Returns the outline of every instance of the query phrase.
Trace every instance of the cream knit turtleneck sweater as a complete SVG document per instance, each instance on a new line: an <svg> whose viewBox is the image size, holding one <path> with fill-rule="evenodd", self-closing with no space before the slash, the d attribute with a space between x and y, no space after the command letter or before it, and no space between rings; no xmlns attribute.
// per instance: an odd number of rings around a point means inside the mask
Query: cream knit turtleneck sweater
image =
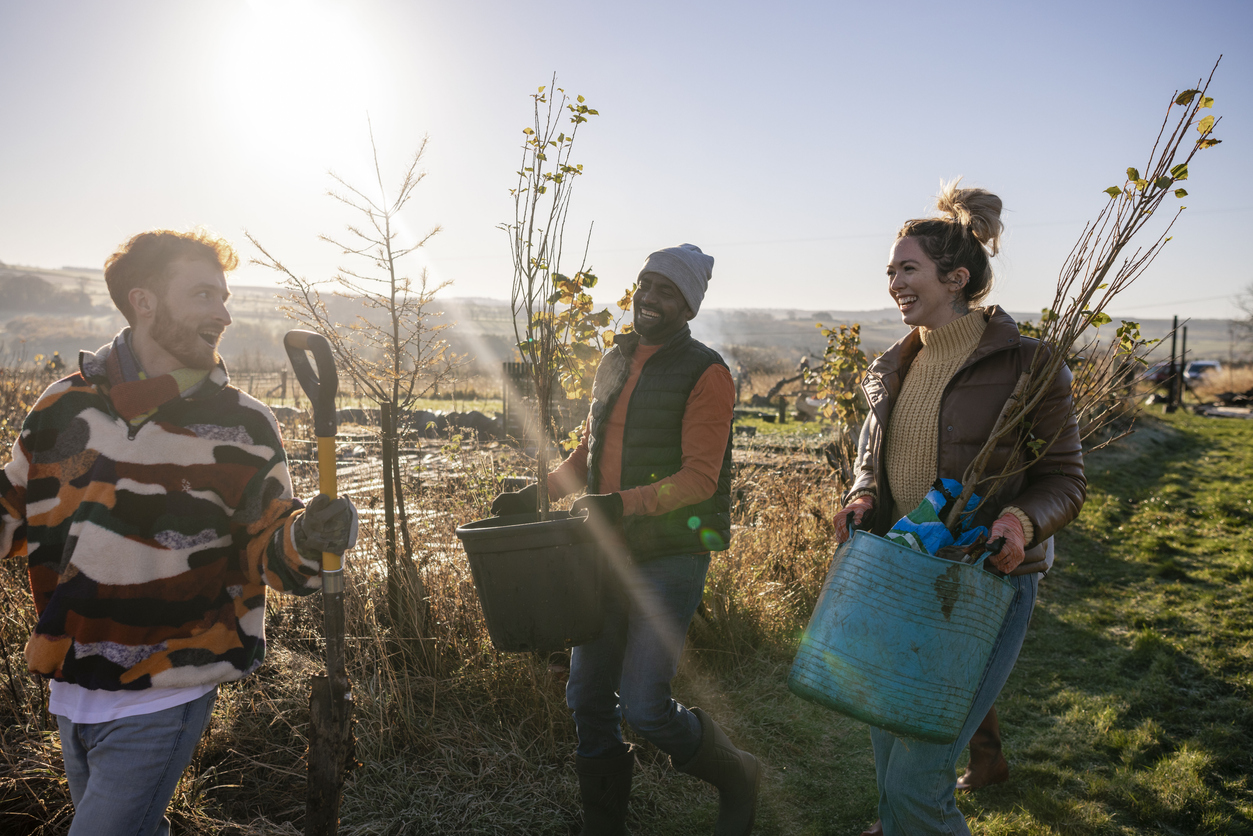
<svg viewBox="0 0 1253 836"><path fill-rule="evenodd" d="M894 503L894 516L898 519L916 508L937 478L938 421L942 395L947 384L978 344L987 325L983 309L977 309L937 329L919 328L923 346L911 364L890 417L886 447L886 471Z"/></svg>

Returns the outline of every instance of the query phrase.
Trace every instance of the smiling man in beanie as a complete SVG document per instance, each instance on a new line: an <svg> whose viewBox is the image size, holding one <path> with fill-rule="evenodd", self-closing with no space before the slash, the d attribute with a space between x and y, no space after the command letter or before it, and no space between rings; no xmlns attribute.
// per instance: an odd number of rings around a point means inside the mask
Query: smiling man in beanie
<svg viewBox="0 0 1253 836"><path fill-rule="evenodd" d="M319 494L306 508L294 495L277 424L268 407L231 385L215 347L230 321L226 275L239 261L231 245L204 232L183 233L160 230L137 234L107 261L104 274L111 296L130 324L97 352L81 352L78 372L50 385L27 416L0 478L0 558L25 556L38 620L25 649L29 670L50 680L49 712L57 719L74 813L70 836L150 836L170 833L165 809L211 718L218 684L250 675L264 660L266 587L303 596L319 590L321 552L343 553L356 538L356 513L350 501Z"/></svg>
<svg viewBox="0 0 1253 836"><path fill-rule="evenodd" d="M716 836L743 836L751 831L760 776L758 759L736 748L709 715L697 707L690 710L673 699L671 689L690 620L702 598L711 552L728 549L730 537L731 429L735 384L721 355L692 338L688 323L699 312L715 261L692 244L652 252L641 269L634 298L634 333L619 335L601 361L594 382L591 408L579 446L549 478L550 494L560 497L584 487L588 494L574 502L573 511L586 510L611 552L625 552L604 596L605 626L599 638L573 649L567 697L580 739L575 759L585 815L582 836L619 836L624 833L634 754L622 738L621 721L669 755L675 768L713 784L721 793ZM491 509L496 514L535 512L538 489L532 487L498 496Z"/></svg>

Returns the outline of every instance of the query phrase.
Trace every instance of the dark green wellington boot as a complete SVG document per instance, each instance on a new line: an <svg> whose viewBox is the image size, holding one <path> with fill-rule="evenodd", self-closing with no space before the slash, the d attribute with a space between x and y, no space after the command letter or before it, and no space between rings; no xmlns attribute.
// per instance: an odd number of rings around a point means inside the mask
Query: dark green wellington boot
<svg viewBox="0 0 1253 836"><path fill-rule="evenodd" d="M754 756L735 747L726 735L702 709L692 708L693 712L701 722L702 740L696 755L687 763L682 765L674 764L675 768L713 785L719 790L720 797L719 812L714 831L715 836L748 836L753 825L761 771L760 763Z"/></svg>
<svg viewBox="0 0 1253 836"><path fill-rule="evenodd" d="M575 755L575 766L579 781L580 794L584 813L584 824L579 836L630 836L625 823L635 757L633 750L628 750L624 755L608 758L585 758Z"/></svg>

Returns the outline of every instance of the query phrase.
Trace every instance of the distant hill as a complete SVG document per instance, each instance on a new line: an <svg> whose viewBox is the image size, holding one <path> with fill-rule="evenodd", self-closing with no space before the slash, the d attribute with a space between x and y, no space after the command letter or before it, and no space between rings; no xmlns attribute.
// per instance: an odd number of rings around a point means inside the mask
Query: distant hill
<svg viewBox="0 0 1253 836"><path fill-rule="evenodd" d="M125 324L109 298L101 271L85 268L51 269L8 265L0 267L0 357L20 349L27 357L56 351L73 358L81 348L96 348ZM872 354L884 350L907 332L894 307L858 311L796 308L706 309L691 323L695 337L726 352L736 345L780 353L780 366L794 365L805 354L819 355L825 345L816 326L860 322L863 348ZM294 324L279 310L284 290L276 287L234 286L230 308L235 321L223 340L223 354L235 367L272 368L285 362L280 336ZM456 323L444 332L456 352L475 357L479 371L489 373L512 355L515 336L508 302L491 298L437 297L432 323ZM1247 349L1230 342L1227 320L1207 319L1186 322L1189 358L1228 361L1232 354L1239 359ZM335 320L352 323L363 310L354 300L327 296L326 301ZM1147 336L1161 338L1169 335L1171 320L1138 320ZM1011 312L1017 321L1038 320L1039 312ZM1169 343L1154 352L1159 356L1169 356Z"/></svg>
<svg viewBox="0 0 1253 836"><path fill-rule="evenodd" d="M93 304L90 295L83 290L63 288L36 273L3 267L0 271L0 311L13 313L24 312L52 312L63 314L77 315L90 312Z"/></svg>
<svg viewBox="0 0 1253 836"><path fill-rule="evenodd" d="M813 311L790 309L705 309L692 324L694 335L711 344L744 344L760 346L772 345L798 352L820 352L823 344L815 324L861 323L862 347L869 352L880 352L903 336L908 330L901 322L899 313L894 307L860 311ZM1187 328L1187 346L1189 359L1212 358L1227 361L1230 353L1238 360L1247 353L1248 347L1233 343L1229 331L1230 321L1219 319L1181 320L1178 338L1182 343L1183 329ZM1114 315L1114 322L1102 329L1113 339L1113 332L1123 318L1138 321L1145 337L1165 340L1154 351L1155 355L1170 355L1169 337L1172 327L1171 319L1146 319ZM1040 312L1009 312L1017 322L1038 322Z"/></svg>

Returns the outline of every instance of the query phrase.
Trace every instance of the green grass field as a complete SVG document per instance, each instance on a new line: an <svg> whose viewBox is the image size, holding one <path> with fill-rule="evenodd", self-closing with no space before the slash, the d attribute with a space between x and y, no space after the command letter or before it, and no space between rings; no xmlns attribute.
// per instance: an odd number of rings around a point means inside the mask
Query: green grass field
<svg viewBox="0 0 1253 836"><path fill-rule="evenodd" d="M1058 539L1062 566L1047 578L1022 657L1000 703L1014 777L1009 784L981 792L966 806L988 834L1139 834L1253 834L1253 551L1249 528L1253 518L1253 422L1181 415L1149 423L1122 448L1090 457L1090 492L1081 520Z"/></svg>
<svg viewBox="0 0 1253 836"><path fill-rule="evenodd" d="M1059 563L1041 585L1041 597L1022 655L998 704L1012 778L1008 783L961 797L959 804L976 834L1253 834L1253 543L1253 422L1179 415L1141 421L1141 431L1115 448L1089 457L1089 499L1080 520L1059 537ZM760 834L854 834L874 820L876 799L866 727L794 699L783 686L787 654L765 653L720 682L726 714L738 721L743 745L762 754L770 769L757 830ZM677 819L641 817L639 832L680 835L706 828L714 808L707 806Z"/></svg>

